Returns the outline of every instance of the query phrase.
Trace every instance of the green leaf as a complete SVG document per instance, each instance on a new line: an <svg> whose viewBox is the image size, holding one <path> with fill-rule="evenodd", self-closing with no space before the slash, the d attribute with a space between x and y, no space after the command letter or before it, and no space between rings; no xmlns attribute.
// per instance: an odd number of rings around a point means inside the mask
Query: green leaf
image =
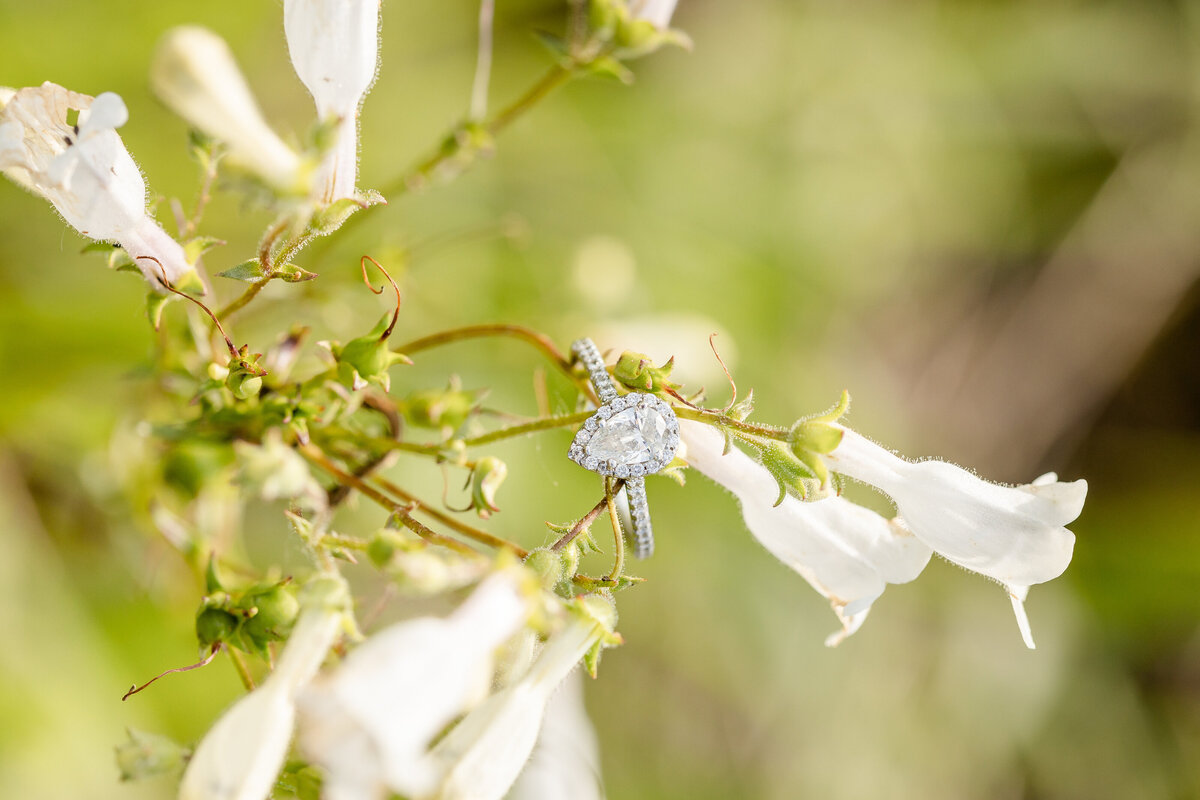
<svg viewBox="0 0 1200 800"><path fill-rule="evenodd" d="M626 85L632 84L635 78L634 73L621 62L612 56L602 56L588 63L586 68L588 73L599 77L615 79Z"/></svg>
<svg viewBox="0 0 1200 800"><path fill-rule="evenodd" d="M564 64L570 61L570 53L568 43L561 37L546 31L539 30L535 30L534 35L538 42L544 46L554 57L556 61Z"/></svg>
<svg viewBox="0 0 1200 800"><path fill-rule="evenodd" d="M223 277L235 280L250 282L254 282L269 276L258 259L253 259L244 262L223 272L218 273L218 277Z"/></svg>
<svg viewBox="0 0 1200 800"><path fill-rule="evenodd" d="M214 247L224 245L225 241L212 237L197 237L190 240L183 245L186 260L188 264L194 266L202 255Z"/></svg>
<svg viewBox="0 0 1200 800"><path fill-rule="evenodd" d="M182 771L188 756L187 750L167 737L130 728L127 732L129 741L116 746L116 759L122 781L134 781L156 776L176 774Z"/></svg>
<svg viewBox="0 0 1200 800"><path fill-rule="evenodd" d="M108 254L115 250L120 249L119 246L108 242L90 242L80 250L80 254L95 253L103 253Z"/></svg>
<svg viewBox="0 0 1200 800"><path fill-rule="evenodd" d="M162 315L166 305L172 299L172 295L152 291L147 294L146 307L147 317L153 327L156 331L160 329Z"/></svg>

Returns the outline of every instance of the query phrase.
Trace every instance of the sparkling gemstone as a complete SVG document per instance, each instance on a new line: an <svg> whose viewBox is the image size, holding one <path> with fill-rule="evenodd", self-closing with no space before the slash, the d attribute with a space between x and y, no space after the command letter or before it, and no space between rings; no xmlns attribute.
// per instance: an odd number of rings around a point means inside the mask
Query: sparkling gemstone
<svg viewBox="0 0 1200 800"><path fill-rule="evenodd" d="M652 405L624 408L601 421L584 447L588 457L628 466L664 460L672 448L669 442L668 425L670 410Z"/></svg>

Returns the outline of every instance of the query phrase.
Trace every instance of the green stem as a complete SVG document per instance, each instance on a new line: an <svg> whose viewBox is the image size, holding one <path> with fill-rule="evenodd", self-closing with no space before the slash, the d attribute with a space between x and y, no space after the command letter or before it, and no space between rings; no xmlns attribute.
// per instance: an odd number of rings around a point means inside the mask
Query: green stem
<svg viewBox="0 0 1200 800"><path fill-rule="evenodd" d="M496 114L494 118L485 126L490 134L496 135L513 123L555 90L569 81L577 73L574 65L568 67L557 63L535 84L519 98Z"/></svg>
<svg viewBox="0 0 1200 800"><path fill-rule="evenodd" d="M594 401L598 402L591 387L583 377L575 373L571 361L555 344L547 335L522 325L497 323L468 326L447 330L411 341L398 346L395 351L408 355L435 347L462 341L491 336L507 336L529 344L543 354L560 371Z"/></svg>
<svg viewBox="0 0 1200 800"><path fill-rule="evenodd" d="M605 500L609 513L614 535L615 560L612 572L606 579L614 582L622 575L624 563L624 537L614 500L615 488L606 485L606 495Z"/></svg>
<svg viewBox="0 0 1200 800"><path fill-rule="evenodd" d="M235 648L231 647L225 649L246 691L253 691L255 688L255 683L245 663Z"/></svg>
<svg viewBox="0 0 1200 800"><path fill-rule="evenodd" d="M476 541L493 547L508 549L524 560L529 551L512 542L462 522L430 505L400 487L381 477L375 477L375 483L389 493L414 506L413 513L423 513L437 520L448 527Z"/></svg>
<svg viewBox="0 0 1200 800"><path fill-rule="evenodd" d="M674 411L679 418L697 421L707 424L727 427L745 433L762 438L784 441L789 440L791 433L790 429L777 426L749 423L732 418L718 411L703 409L690 408L683 406L674 406Z"/></svg>

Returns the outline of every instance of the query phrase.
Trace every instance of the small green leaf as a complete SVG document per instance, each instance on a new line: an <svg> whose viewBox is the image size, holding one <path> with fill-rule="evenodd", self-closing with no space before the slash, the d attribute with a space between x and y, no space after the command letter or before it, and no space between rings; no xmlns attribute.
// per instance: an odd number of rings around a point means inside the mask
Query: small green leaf
<svg viewBox="0 0 1200 800"><path fill-rule="evenodd" d="M563 63L570 61L569 44L562 38L549 32L535 29L534 34L535 38L554 56L556 61Z"/></svg>
<svg viewBox="0 0 1200 800"><path fill-rule="evenodd" d="M103 241L99 242L91 242L82 248L80 254L95 253L103 253L108 254L115 250L120 249L118 245Z"/></svg>
<svg viewBox="0 0 1200 800"><path fill-rule="evenodd" d="M590 74L604 78L613 78L627 85L632 84L635 78L634 73L621 62L612 56L602 56L588 63L587 70Z"/></svg>
<svg viewBox="0 0 1200 800"><path fill-rule="evenodd" d="M295 283L308 281L317 278L318 274L306 270L293 263L288 263L276 268L275 274L284 281L290 283Z"/></svg>
<svg viewBox="0 0 1200 800"><path fill-rule="evenodd" d="M152 291L147 294L147 300L146 311L148 319L156 331L160 329L162 315L166 305L172 299L172 295Z"/></svg>
<svg viewBox="0 0 1200 800"><path fill-rule="evenodd" d="M212 237L198 237L190 240L183 245L185 256L187 263L194 266L202 255L214 247L224 245L225 241Z"/></svg>
<svg viewBox="0 0 1200 800"><path fill-rule="evenodd" d="M169 738L156 734L148 733L131 728L127 730L129 740L116 747L116 759L122 781L134 781L156 776L176 774L182 771L188 756L187 750Z"/></svg>
<svg viewBox="0 0 1200 800"><path fill-rule="evenodd" d="M264 269L260 261L256 259L252 259L241 263L236 266L218 274L218 276L240 281L253 282L266 278L268 274Z"/></svg>

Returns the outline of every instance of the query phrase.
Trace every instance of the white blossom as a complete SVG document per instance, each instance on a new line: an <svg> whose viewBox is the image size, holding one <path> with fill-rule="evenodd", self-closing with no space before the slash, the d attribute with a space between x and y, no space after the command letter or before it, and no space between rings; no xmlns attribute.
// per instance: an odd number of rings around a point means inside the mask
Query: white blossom
<svg viewBox="0 0 1200 800"><path fill-rule="evenodd" d="M286 192L304 192L302 159L267 124L226 42L214 32L200 26L182 26L170 30L163 38L155 55L151 70L151 86L156 95L173 111L194 127L224 144L226 158L232 165L258 176L271 186Z"/></svg>
<svg viewBox="0 0 1200 800"><path fill-rule="evenodd" d="M206 735L191 758L180 787L179 800L265 800L271 793L287 754L295 723L295 704L297 692L312 680L337 637L345 618L339 605L331 603L318 603L303 610L273 672L260 686L230 707Z"/></svg>
<svg viewBox="0 0 1200 800"><path fill-rule="evenodd" d="M311 686L302 696L301 746L311 759L325 768L325 795L332 800L372 800L384 796L384 787L407 796L423 796L432 789L438 773L427 755L430 741L461 712L487 691L493 675L493 652L523 626L530 610L520 575L505 570L488 578L448 618L420 618L399 623L378 633L350 653L336 672Z"/></svg>
<svg viewBox="0 0 1200 800"><path fill-rule="evenodd" d="M422 800L501 800L513 785L535 747L550 698L587 653L608 635L607 626L596 619L579 614L560 632L552 636L525 676L494 694L473 710L435 746L431 754L442 776L439 786Z"/></svg>
<svg viewBox="0 0 1200 800"><path fill-rule="evenodd" d="M888 520L837 495L808 503L787 495L777 506L778 484L765 468L735 446L723 454L725 438L710 425L680 419L680 436L686 447L685 459L690 466L732 492L739 500L747 527L759 542L778 559L801 575L811 586L828 599L843 628L827 638L826 645L834 646L861 627L875 599L881 595L887 584L907 583L917 577L931 558L931 549L911 535L897 520Z"/></svg>
<svg viewBox="0 0 1200 800"><path fill-rule="evenodd" d="M317 199L328 202L355 197L358 153L358 113L362 100L375 79L377 64L380 0L284 0L284 22L288 48L295 71L312 96L321 121L336 121L336 140L319 168L316 185Z"/></svg>
<svg viewBox="0 0 1200 800"><path fill-rule="evenodd" d="M668 28L678 0L630 0L629 8L633 19L648 21L661 30Z"/></svg>
<svg viewBox="0 0 1200 800"><path fill-rule="evenodd" d="M990 483L957 466L937 460L907 461L849 429L839 426L844 434L836 449L826 457L832 470L876 487L892 498L898 511L913 534L950 562L998 581L1008 590L1026 646L1035 647L1022 604L1029 586L1051 580L1064 572L1072 557L1075 535L1064 527L1080 515L1087 493L1087 481L1059 482L1053 472L1039 478L1031 484L1011 487Z"/></svg>
<svg viewBox="0 0 1200 800"><path fill-rule="evenodd" d="M126 107L119 95L105 92L94 99L48 82L41 86L5 91L8 98L0 112L0 171L14 182L48 200L70 225L88 238L120 244L154 286L158 286L160 276L175 284L193 272L180 245L149 217L146 210L146 189L144 179L116 131L129 119ZM77 124L67 122L70 110L78 111Z"/></svg>
<svg viewBox="0 0 1200 800"><path fill-rule="evenodd" d="M597 736L587 715L584 700L582 673L577 672L567 679L549 701L540 734L532 754L508 796L508 800L603 800L604 795L600 773Z"/></svg>

